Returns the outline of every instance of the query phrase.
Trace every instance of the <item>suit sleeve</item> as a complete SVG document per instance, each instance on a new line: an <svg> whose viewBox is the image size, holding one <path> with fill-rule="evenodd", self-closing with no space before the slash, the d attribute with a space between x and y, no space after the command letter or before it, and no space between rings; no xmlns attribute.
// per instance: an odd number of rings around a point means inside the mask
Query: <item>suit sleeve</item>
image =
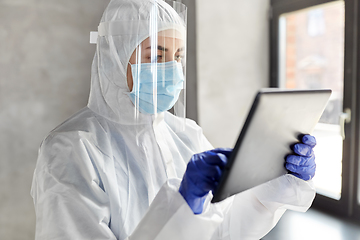
<svg viewBox="0 0 360 240"><path fill-rule="evenodd" d="M312 181L305 181L288 174L236 195L232 197L232 201L231 206L225 214L224 220L215 232L211 239L214 240L220 239L225 240L240 239L245 240L260 239L268 233L275 226L287 209L296 211L305 212L311 205L315 196L315 189Z"/></svg>
<svg viewBox="0 0 360 240"><path fill-rule="evenodd" d="M223 220L224 216L220 208L214 207L210 207L210 204L207 204L208 208L203 214L198 215L194 215L192 211L178 191L180 183L180 179L170 179L160 190L151 205L146 214L135 230L127 240L166 240L170 239L174 240L193 239L210 239ZM208 202L211 200L208 197Z"/></svg>

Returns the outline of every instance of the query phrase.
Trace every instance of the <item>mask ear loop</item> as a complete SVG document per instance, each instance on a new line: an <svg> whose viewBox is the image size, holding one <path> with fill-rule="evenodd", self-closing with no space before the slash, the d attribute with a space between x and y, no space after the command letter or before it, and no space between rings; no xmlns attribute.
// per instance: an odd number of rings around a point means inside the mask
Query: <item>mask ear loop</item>
<svg viewBox="0 0 360 240"><path fill-rule="evenodd" d="M134 113L135 119L139 119L138 118L140 114L139 108L140 100L139 88L140 84L140 79L139 79L141 67L139 67L139 64L135 64L137 63L139 59L141 59L141 47L138 47L135 49L136 53L136 59L135 61L136 63L132 64L130 62L130 58L127 64L127 67L129 64L132 78L132 89L130 93L134 94L135 95L135 99L134 106L135 104ZM141 131L136 134L137 137L136 138L138 142L138 135L139 135L143 132Z"/></svg>

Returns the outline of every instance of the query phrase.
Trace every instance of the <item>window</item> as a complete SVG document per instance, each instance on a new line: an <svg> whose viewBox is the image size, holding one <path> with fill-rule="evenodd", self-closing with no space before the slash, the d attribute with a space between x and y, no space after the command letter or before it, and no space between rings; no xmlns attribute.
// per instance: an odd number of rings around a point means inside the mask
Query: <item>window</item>
<svg viewBox="0 0 360 240"><path fill-rule="evenodd" d="M339 118L342 112L343 99L344 51L344 29L345 25L344 10L344 1L337 1L280 15L279 24L279 62L283 63L279 67L279 73L281 77L278 87L292 89L313 89L330 88L333 92L327 107L318 124L313 134L318 139L318 144L315 150L317 162L317 173L314 180L318 193L338 200L341 198L342 150L342 143L341 128ZM332 148L331 152L327 149Z"/></svg>
<svg viewBox="0 0 360 240"><path fill-rule="evenodd" d="M331 88L333 92L328 105L313 133L319 142L315 150L317 165L317 172L314 180L317 190L317 196L314 202L314 206L339 214L357 217L359 212L360 194L358 187L358 146L359 128L356 106L359 106L357 71L355 66L358 57L357 48L358 41L355 29L357 25L355 21L357 12L358 0L343 1L315 0L298 1L294 0L272 0L271 29L271 53L270 86L294 89L308 89Z"/></svg>

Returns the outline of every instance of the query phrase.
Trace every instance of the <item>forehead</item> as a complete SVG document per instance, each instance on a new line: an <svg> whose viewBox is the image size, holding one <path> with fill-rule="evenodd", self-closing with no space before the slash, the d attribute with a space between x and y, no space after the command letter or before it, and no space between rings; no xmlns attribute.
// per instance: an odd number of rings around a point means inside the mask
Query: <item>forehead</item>
<svg viewBox="0 0 360 240"><path fill-rule="evenodd" d="M141 43L141 47L147 49L145 48L151 47L152 44L155 44L160 45L164 47L170 48L174 48L178 49L179 48L183 48L185 43L183 39L183 37L178 31L174 30L166 30L158 33L157 36L151 36L146 39ZM157 41L153 41L156 40L153 38L157 37ZM157 48L157 46L154 47Z"/></svg>
<svg viewBox="0 0 360 240"><path fill-rule="evenodd" d="M159 35L155 48L159 45L163 47L170 48L183 48L184 44L183 40L175 38L165 37L160 37ZM141 43L141 47L144 49L151 47L152 44L156 44L154 43L156 42L152 41L151 37L149 37Z"/></svg>

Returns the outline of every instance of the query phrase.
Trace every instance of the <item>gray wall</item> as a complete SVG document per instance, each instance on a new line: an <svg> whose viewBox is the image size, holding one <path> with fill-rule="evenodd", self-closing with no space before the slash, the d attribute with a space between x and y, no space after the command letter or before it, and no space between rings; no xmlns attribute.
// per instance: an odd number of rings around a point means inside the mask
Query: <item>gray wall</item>
<svg viewBox="0 0 360 240"><path fill-rule="evenodd" d="M186 116L191 119L198 121L198 110L197 87L197 59L196 48L197 50L196 41L197 26L196 17L196 0L178 0L176 1L181 2L188 7L187 16L187 56L186 79L186 106Z"/></svg>
<svg viewBox="0 0 360 240"><path fill-rule="evenodd" d="M35 219L33 204L30 195L30 188L39 145L48 132L72 114L86 105L90 86L90 68L96 45L89 45L89 32L96 29L108 1L102 0L1 0L0 7L0 152L0 239L34 239Z"/></svg>
<svg viewBox="0 0 360 240"><path fill-rule="evenodd" d="M268 86L269 51L268 47L269 43L268 11L270 0L223 0L219 1L197 0L197 38L198 78L198 95L199 123L203 128L205 134L213 145L217 147L233 147L256 92L259 88Z"/></svg>

